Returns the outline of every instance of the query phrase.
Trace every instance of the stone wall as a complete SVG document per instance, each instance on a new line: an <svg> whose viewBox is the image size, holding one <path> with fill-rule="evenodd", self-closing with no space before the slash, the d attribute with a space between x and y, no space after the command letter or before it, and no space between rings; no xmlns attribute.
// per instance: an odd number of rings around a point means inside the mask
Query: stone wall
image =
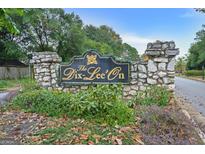
<svg viewBox="0 0 205 154"><path fill-rule="evenodd" d="M58 67L62 59L58 56L56 52L35 52L34 54L33 52L32 58L30 62L31 63L33 64L34 72L34 77L37 82L39 85L49 89L56 88L58 87L57 80L58 82Z"/></svg>
<svg viewBox="0 0 205 154"><path fill-rule="evenodd" d="M179 49L175 48L175 44L173 41L167 42L156 41L156 42L147 44L147 48L144 55L144 59L141 61L137 61L131 64L131 80L129 85L123 85L123 97L126 99L131 99L135 95L138 90L145 90L146 86L153 85L158 85L167 87L172 92L174 88L174 82L175 72L174 68L175 62L175 56L179 54ZM84 90L88 88L88 86L77 86L63 87L59 87L58 82L58 67L62 59L54 52L43 52L41 53L33 53L33 57L31 61L34 65L34 72L35 78L40 85L49 89L56 89L66 91L77 92L81 90Z"/></svg>
<svg viewBox="0 0 205 154"><path fill-rule="evenodd" d="M131 80L130 85L124 85L123 88L123 96L128 99L132 98L133 94L134 96L138 90L145 90L146 86L153 85L159 85L167 87L170 91L174 91L174 87L175 67L174 69L175 63L175 56L179 54L179 49L175 48L175 44L173 41L167 42L156 41L156 42L147 44L147 48L144 55L144 60L132 64L131 69Z"/></svg>

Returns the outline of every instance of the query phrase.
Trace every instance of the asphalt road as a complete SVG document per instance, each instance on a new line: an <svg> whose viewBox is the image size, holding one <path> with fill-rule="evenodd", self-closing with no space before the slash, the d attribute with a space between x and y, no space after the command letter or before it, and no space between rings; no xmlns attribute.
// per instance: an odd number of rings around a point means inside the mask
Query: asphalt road
<svg viewBox="0 0 205 154"><path fill-rule="evenodd" d="M177 77L175 79L175 93L176 95L184 98L187 102L191 103L192 106L199 112L204 116L205 116L205 82L196 81L183 78Z"/></svg>
<svg viewBox="0 0 205 154"><path fill-rule="evenodd" d="M0 92L0 106L6 103L6 99L9 93L10 92Z"/></svg>

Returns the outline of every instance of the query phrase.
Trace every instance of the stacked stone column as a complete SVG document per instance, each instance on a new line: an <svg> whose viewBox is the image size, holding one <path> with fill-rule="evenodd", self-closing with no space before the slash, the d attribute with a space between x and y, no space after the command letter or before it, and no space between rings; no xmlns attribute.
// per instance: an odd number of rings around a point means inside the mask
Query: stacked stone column
<svg viewBox="0 0 205 154"><path fill-rule="evenodd" d="M32 54L33 56L31 61L29 62L33 64L34 72L34 77L39 85L46 88L51 89L55 87L58 87L57 80L58 82L58 67L61 61L62 61L61 57L58 56L56 52L36 52Z"/></svg>
<svg viewBox="0 0 205 154"><path fill-rule="evenodd" d="M175 64L175 58L179 53L179 49L175 48L175 44L173 41L167 42L156 41L156 42L147 44L147 48L144 55L144 59L141 61L136 62L131 64L131 80L130 85L125 85L123 88L123 94L124 98L129 99L130 99L135 95L138 90L145 90L147 86L152 85L158 85L167 87L170 91L174 91Z"/></svg>

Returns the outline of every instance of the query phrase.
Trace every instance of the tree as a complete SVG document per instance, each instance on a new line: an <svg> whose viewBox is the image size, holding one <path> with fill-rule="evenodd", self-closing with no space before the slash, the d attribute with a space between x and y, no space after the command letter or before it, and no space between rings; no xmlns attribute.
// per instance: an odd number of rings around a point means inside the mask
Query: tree
<svg viewBox="0 0 205 154"><path fill-rule="evenodd" d="M13 15L17 15L22 16L24 12L23 9L8 9L0 8L0 30L1 32L4 28L5 29L9 32L14 34L18 34L19 32L19 31L16 26L16 24L13 20L12 17Z"/></svg>
<svg viewBox="0 0 205 154"><path fill-rule="evenodd" d="M183 73L186 71L187 59L186 57L179 57L176 62L175 68L176 72L184 74Z"/></svg>
<svg viewBox="0 0 205 154"><path fill-rule="evenodd" d="M80 55L84 52L89 49L96 49L103 54L107 54L122 58L123 59L135 59L137 56L137 50L127 44L123 44L120 35L116 33L113 29L105 25L97 27L90 25L83 26L83 23L79 16L72 13L65 13L63 9L24 9L24 15L22 16L8 11L5 13L9 14L11 19L12 19L12 23L15 23L15 28L19 30L17 35L9 31L5 26L5 24L1 24L0 34L0 56L4 58L25 58L28 52L37 52L50 51L57 52L61 56L63 61L69 61L72 57L76 55ZM128 52L128 57L125 56L126 52ZM2 10L5 12L5 9Z"/></svg>
<svg viewBox="0 0 205 154"><path fill-rule="evenodd" d="M190 48L188 52L189 52L187 64L187 68L190 69L201 69L204 64L205 66L205 25L202 25L202 29L196 33L195 41L197 42L192 43ZM205 13L205 9L203 8L198 8L200 9L195 9L196 11L201 13Z"/></svg>
<svg viewBox="0 0 205 154"><path fill-rule="evenodd" d="M84 50L83 45L85 41L85 36L86 38L84 31L81 29L83 29L83 25L82 21L78 16L73 13L69 14L64 14L62 23L61 23L59 31L57 34L58 45L57 50L58 54L62 57L63 57L63 61L69 61L73 56L82 54L83 50Z"/></svg>
<svg viewBox="0 0 205 154"><path fill-rule="evenodd" d="M89 39L86 43L86 48L90 47L98 49L98 51L102 52L103 54L107 54L115 56L125 60L136 60L137 56L138 58L138 54L137 50L126 43L123 44L120 35L116 33L113 29L105 25L99 26L101 27L96 27L92 25L86 25L84 28L84 30L88 39Z"/></svg>
<svg viewBox="0 0 205 154"><path fill-rule="evenodd" d="M134 61L138 58L139 58L138 51L137 52L136 48L133 47L126 43L123 43L123 56L125 60Z"/></svg>
<svg viewBox="0 0 205 154"><path fill-rule="evenodd" d="M25 54L21 52L21 48L18 43L19 42L19 38L21 38L20 32L23 27L22 20L21 20L24 14L24 10L22 9L0 9L0 57L6 59L20 59L26 56L25 55Z"/></svg>
<svg viewBox="0 0 205 154"><path fill-rule="evenodd" d="M202 67L205 63L205 26L203 25L201 30L196 33L196 39L195 37L196 42L192 44L189 50L189 54L188 58L187 67L189 69L201 69Z"/></svg>

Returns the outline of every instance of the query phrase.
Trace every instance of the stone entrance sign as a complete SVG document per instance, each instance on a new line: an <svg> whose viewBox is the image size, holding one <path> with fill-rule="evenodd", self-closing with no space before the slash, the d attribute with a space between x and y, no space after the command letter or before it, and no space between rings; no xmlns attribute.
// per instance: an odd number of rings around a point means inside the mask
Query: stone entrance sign
<svg viewBox="0 0 205 154"><path fill-rule="evenodd" d="M49 89L54 89L72 92L76 93L78 91L87 89L90 86L87 84L103 84L101 83L107 84L126 83L128 84L123 84L122 92L124 99L130 99L134 97L139 90L145 90L147 86L154 85L163 86L172 91L174 90L175 64L175 58L179 53L179 49L175 45L173 41L157 41L152 43L148 43L144 54L142 59L134 61L130 63L123 63L115 61L112 57L104 57L100 55L94 51L90 51L86 53L81 57L77 57L69 64L61 64L61 57L58 56L56 52L43 52L41 53L37 52L33 53L33 57L31 61L34 67L34 76L37 81L39 85Z"/></svg>
<svg viewBox="0 0 205 154"><path fill-rule="evenodd" d="M61 86L85 84L99 84L104 83L108 84L119 83L128 83L129 81L129 76L130 78L129 71L130 63L126 62L118 62L113 59L113 57L103 57L96 52L96 51L91 50L87 52L81 57L74 57L71 63L69 64L61 64L60 67L59 83Z"/></svg>

